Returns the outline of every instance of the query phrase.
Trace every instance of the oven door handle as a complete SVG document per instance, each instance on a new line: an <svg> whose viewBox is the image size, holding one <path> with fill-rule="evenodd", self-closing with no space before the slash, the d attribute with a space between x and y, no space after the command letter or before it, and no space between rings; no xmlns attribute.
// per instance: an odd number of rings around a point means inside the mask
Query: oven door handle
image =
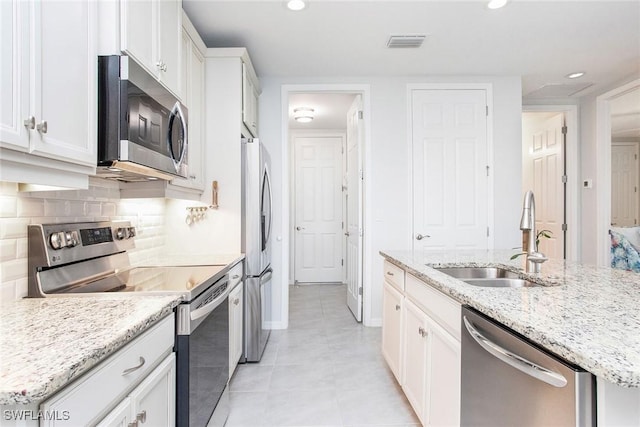
<svg viewBox="0 0 640 427"><path fill-rule="evenodd" d="M190 314L190 320L193 321L197 320L209 314L217 308L220 304L229 294L225 291L217 298L197 309L192 311Z"/></svg>

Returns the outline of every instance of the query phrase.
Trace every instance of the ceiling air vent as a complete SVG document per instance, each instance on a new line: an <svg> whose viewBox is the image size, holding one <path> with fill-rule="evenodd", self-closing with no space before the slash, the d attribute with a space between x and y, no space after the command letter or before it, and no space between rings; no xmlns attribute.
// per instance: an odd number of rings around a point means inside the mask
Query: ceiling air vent
<svg viewBox="0 0 640 427"><path fill-rule="evenodd" d="M388 40L387 45L388 48L416 48L421 46L426 38L426 35L391 35Z"/></svg>

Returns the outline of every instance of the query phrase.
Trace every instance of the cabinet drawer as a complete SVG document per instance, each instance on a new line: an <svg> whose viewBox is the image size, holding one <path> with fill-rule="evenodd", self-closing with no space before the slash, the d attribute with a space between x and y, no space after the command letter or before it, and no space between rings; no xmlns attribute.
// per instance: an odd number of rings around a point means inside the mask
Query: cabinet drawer
<svg viewBox="0 0 640 427"><path fill-rule="evenodd" d="M409 274L408 273L406 283L406 291L405 295L410 299L458 340L461 339L460 327L461 305L450 297L433 288L429 285Z"/></svg>
<svg viewBox="0 0 640 427"><path fill-rule="evenodd" d="M241 280L242 282L243 274L243 261L241 261L229 270L229 285L230 289L233 289Z"/></svg>
<svg viewBox="0 0 640 427"><path fill-rule="evenodd" d="M145 377L149 374L162 358L171 352L174 344L174 315L172 314L131 342L95 367L82 377L64 389L52 398L43 403L42 410L47 411L68 411L69 419L65 421L55 420L55 426L72 426L92 424L105 414L112 404L125 395ZM131 370L139 365L139 369Z"/></svg>
<svg viewBox="0 0 640 427"><path fill-rule="evenodd" d="M400 291L404 292L405 288L405 272L400 268L396 266L385 260L384 265L384 276L386 281L387 281Z"/></svg>

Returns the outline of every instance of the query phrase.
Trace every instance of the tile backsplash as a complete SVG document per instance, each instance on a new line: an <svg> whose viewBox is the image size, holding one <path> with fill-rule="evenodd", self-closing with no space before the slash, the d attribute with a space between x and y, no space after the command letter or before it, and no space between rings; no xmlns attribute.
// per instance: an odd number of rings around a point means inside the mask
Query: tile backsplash
<svg viewBox="0 0 640 427"><path fill-rule="evenodd" d="M45 191L41 192L20 192L16 183L0 182L0 302L22 298L27 295L27 224L90 221L119 220L128 220L137 228L136 249L129 251L131 264L141 264L147 259L157 258L164 245L165 199L120 199L120 192L117 183L100 179L91 179L88 190Z"/></svg>

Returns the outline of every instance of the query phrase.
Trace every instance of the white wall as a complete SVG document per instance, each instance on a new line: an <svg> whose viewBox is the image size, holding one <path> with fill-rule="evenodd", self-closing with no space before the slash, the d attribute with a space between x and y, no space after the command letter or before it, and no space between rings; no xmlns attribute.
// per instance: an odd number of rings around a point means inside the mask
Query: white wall
<svg viewBox="0 0 640 427"><path fill-rule="evenodd" d="M495 230L495 248L511 248L518 245L520 240L519 230L521 187L521 85L520 77L439 77L391 78L364 77L360 78L301 78L297 79L261 78L262 92L260 99L260 137L271 154L274 186L274 234L276 238L273 255L274 277L274 303L273 312L277 315L288 301L282 301L282 289L287 286L288 256L285 245L289 232L286 228L289 224L288 212L283 212L283 189L288 192L286 157L282 157L287 143L283 140L281 85L326 84L369 85L371 93L370 112L371 146L365 147L371 158L370 182L365 182L365 194L372 198L364 205L372 207L369 212L365 211L365 224L370 218L371 230L365 229L365 240L369 239L371 249L364 255L371 260L364 274L364 288L372 307L364 307L366 325L377 325L381 324L382 276L382 260L379 250L405 249L410 247L410 178L408 174L409 157L407 84L418 83L491 83L493 87ZM284 319L272 319L277 323Z"/></svg>

